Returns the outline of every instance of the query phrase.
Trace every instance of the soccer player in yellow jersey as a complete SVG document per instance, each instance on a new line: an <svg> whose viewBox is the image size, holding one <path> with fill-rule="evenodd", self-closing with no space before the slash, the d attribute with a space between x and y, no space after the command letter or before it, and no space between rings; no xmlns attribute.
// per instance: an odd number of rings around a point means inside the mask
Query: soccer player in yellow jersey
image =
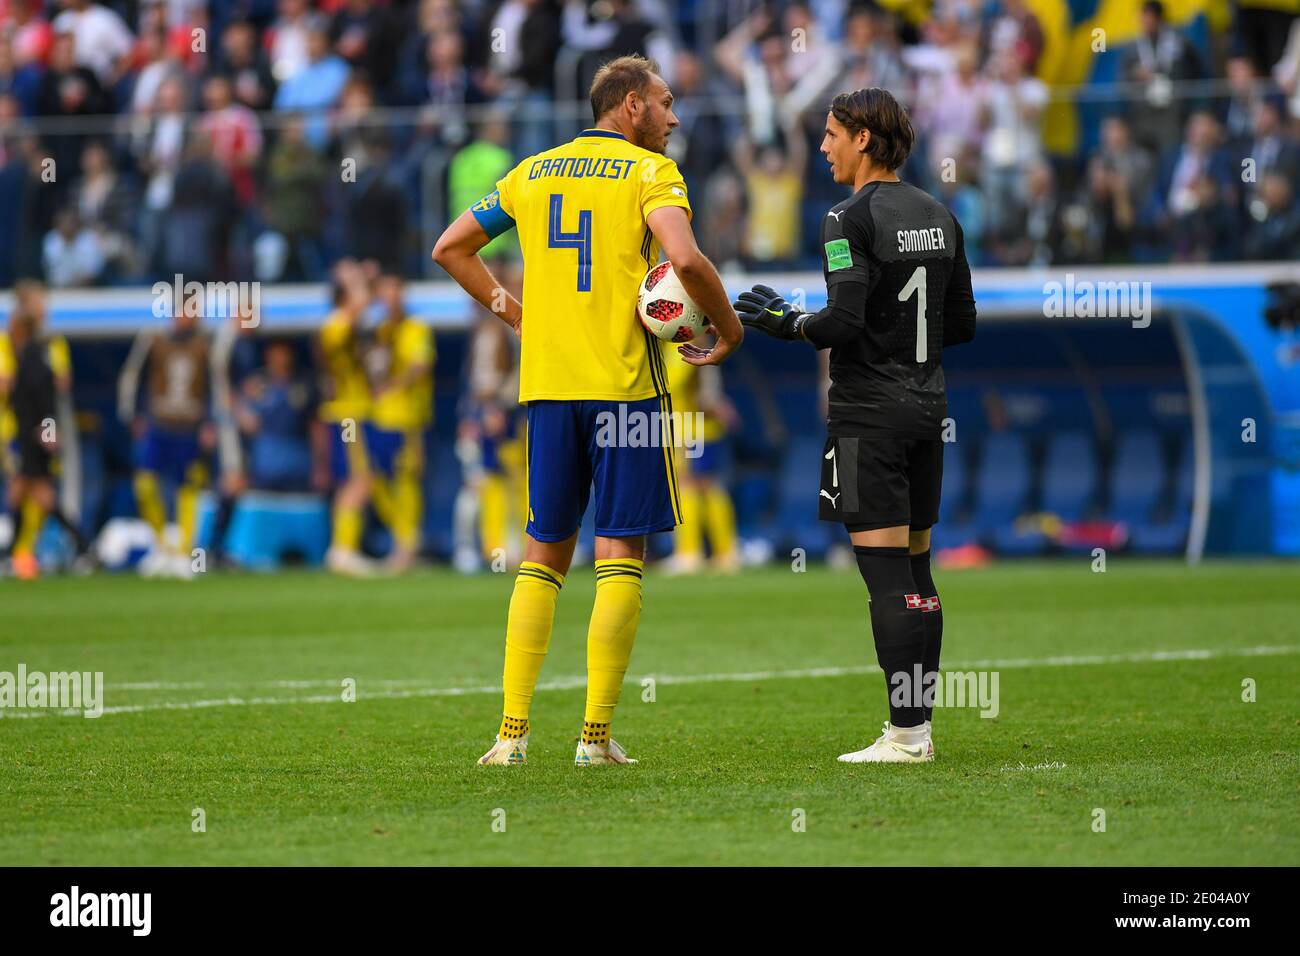
<svg viewBox="0 0 1300 956"><path fill-rule="evenodd" d="M479 554L483 561L500 569L502 559L514 566L521 560L522 542L518 540L526 522L527 508L523 417L518 404L517 354L519 343L510 330L489 312L476 307L477 316L471 338L466 374L465 414L458 435L458 453L462 459L465 484L457 498L456 509L458 548L457 565L462 571L476 568L478 559L470 552L474 535L473 522L477 518Z"/></svg>
<svg viewBox="0 0 1300 956"><path fill-rule="evenodd" d="M392 571L405 571L412 565L419 549L422 514L422 481L424 473L424 437L433 417L433 369L436 348L430 326L405 313L402 279L395 275L380 275L375 290L384 315L366 348L365 365L372 384L372 400L366 443L370 466L371 494L376 510L393 535L394 547L387 564Z"/></svg>
<svg viewBox="0 0 1300 956"><path fill-rule="evenodd" d="M355 263L345 262L336 267L334 286L334 308L321 327L318 341L320 360L324 372L324 397L319 414L330 430L330 465L334 488L332 541L325 560L330 571L351 576L368 576L374 569L361 553L365 509L370 497L370 472L365 443L365 431L371 408L370 386L363 363L360 339L362 316L369 298L367 279Z"/></svg>
<svg viewBox="0 0 1300 956"><path fill-rule="evenodd" d="M663 342L664 360L674 411L679 413L683 431L689 439L675 449L682 512L680 525L675 533L673 554L670 563L672 573L694 573L704 566L704 544L707 537L713 568L730 573L739 567L734 506L723 480L726 451L726 431L735 422L735 412L722 389L721 368L694 366L675 354L669 343Z"/></svg>
<svg viewBox="0 0 1300 956"><path fill-rule="evenodd" d="M527 405L529 512L525 558L518 572L507 618L503 716L497 741L480 764L523 764L526 759L530 704L550 637L556 601L572 559L579 524L594 487L596 595L587 638L588 687L582 734L574 760L579 766L632 762L608 734L629 661L640 617L642 574L647 534L672 529L680 515L669 437L652 425L653 444L639 440L645 430L629 429L623 439L607 440L609 415L623 415L658 423L671 408L658 342L642 329L635 311L639 282L663 252L720 337L712 349L682 345L682 355L695 364L720 363L741 341L744 334L715 269L695 244L685 183L664 148L677 123L670 91L653 63L638 55L614 59L597 70L590 92L595 125L567 143L525 159L497 183L497 189L458 217L437 242L432 256L474 299L497 314L521 336L520 401ZM477 254L491 238L516 227L525 264L522 303L507 293Z"/></svg>

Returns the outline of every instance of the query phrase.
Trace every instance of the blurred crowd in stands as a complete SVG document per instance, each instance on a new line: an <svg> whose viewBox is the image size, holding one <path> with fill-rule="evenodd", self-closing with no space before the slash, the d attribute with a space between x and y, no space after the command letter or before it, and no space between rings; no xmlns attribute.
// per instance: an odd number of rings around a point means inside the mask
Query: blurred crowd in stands
<svg viewBox="0 0 1300 956"><path fill-rule="evenodd" d="M1297 258L1300 254L1300 21L1285 0L1232 4L1230 23L1211 30L1173 23L1157 1L1141 4L1134 40L1051 52L1051 57L1111 58L1108 83L1062 86L1045 67L1051 32L1024 0L812 0L765 5L701 0L141 0L0 0L0 287L30 276L57 288L145 283L159 277L321 282L341 257L369 260L411 278L436 276L427 250L446 221L483 194L518 160L590 126L586 82L603 58L636 51L656 58L675 94L681 126L668 146L690 185L704 248L723 269L817 268L817 223L840 195L817 155L826 104L834 91L887 86L909 106L919 140L903 175L942 196L964 224L969 258L983 266Z"/></svg>

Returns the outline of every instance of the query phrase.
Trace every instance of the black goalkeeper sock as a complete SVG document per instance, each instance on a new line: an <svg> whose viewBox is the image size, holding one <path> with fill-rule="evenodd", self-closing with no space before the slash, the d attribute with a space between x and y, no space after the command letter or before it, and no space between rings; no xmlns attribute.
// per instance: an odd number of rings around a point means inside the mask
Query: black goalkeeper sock
<svg viewBox="0 0 1300 956"><path fill-rule="evenodd" d="M922 600L922 618L925 641L923 660L923 671L925 680L938 682L943 626L943 614L931 572L931 552L928 550L910 557L912 574L916 589ZM923 706L923 716L925 720L932 720L932 707Z"/></svg>
<svg viewBox="0 0 1300 956"><path fill-rule="evenodd" d="M24 510L21 500L18 505L11 510L12 534L9 542L0 552L0 557L7 558L12 557L13 548L22 535L24 523L23 514Z"/></svg>
<svg viewBox="0 0 1300 956"><path fill-rule="evenodd" d="M916 686L925 648L925 633L907 548L891 548L854 546L858 567L870 593L870 613L878 663L886 676L891 725L900 729L919 726L924 721L920 699L922 688Z"/></svg>
<svg viewBox="0 0 1300 956"><path fill-rule="evenodd" d="M79 556L87 553L90 548L89 543L80 530L67 516L60 507L56 507L49 512L49 517L53 518L56 522L70 534L74 541L75 547Z"/></svg>
<svg viewBox="0 0 1300 956"><path fill-rule="evenodd" d="M219 561L225 558L225 537L231 521L236 500L235 495L221 495L218 501L214 518L211 549L214 559Z"/></svg>

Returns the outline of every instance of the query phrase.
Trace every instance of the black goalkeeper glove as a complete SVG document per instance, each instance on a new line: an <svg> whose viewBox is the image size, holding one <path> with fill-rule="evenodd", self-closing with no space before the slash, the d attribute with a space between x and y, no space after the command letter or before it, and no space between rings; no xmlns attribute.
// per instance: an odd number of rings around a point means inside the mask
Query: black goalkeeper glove
<svg viewBox="0 0 1300 956"><path fill-rule="evenodd" d="M760 284L754 286L750 291L741 293L733 304L742 325L760 330L778 339L797 340L802 338L800 329L809 314L794 309L772 288Z"/></svg>

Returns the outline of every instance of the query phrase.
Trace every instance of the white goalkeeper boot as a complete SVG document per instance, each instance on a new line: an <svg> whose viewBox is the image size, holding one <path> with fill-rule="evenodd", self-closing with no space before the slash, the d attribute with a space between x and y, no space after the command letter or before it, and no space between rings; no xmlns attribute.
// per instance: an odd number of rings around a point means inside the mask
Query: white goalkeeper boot
<svg viewBox="0 0 1300 956"><path fill-rule="evenodd" d="M865 749L839 756L838 761L848 763L909 763L928 762L934 760L934 750L930 735L930 728L927 723L914 728L894 728L886 721L878 739Z"/></svg>
<svg viewBox="0 0 1300 956"><path fill-rule="evenodd" d="M503 739L498 735L492 748L478 760L478 764L483 765L523 765L527 762L526 752L528 741L528 735L518 738L507 738Z"/></svg>
<svg viewBox="0 0 1300 956"><path fill-rule="evenodd" d="M638 761L629 757L621 746L611 738L607 744L585 744L580 741L577 746L575 757L575 766L583 767L588 766L623 764L634 764Z"/></svg>

